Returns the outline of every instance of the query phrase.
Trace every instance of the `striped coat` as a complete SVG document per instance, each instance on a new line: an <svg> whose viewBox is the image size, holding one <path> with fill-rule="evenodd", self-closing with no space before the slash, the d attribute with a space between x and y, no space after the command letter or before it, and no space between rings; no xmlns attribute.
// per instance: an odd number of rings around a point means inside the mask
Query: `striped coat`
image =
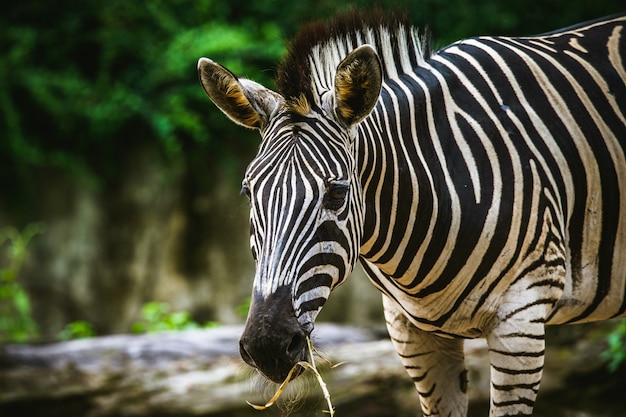
<svg viewBox="0 0 626 417"><path fill-rule="evenodd" d="M207 94L233 121L260 131L263 139L258 155L249 165L242 187L251 200L251 246L257 265L251 310L241 342L242 357L271 379L280 382L298 360L307 360L305 345L317 315L333 288L343 282L359 258L372 282L382 291L388 331L408 372L416 385L425 415L465 416L467 407L463 339L485 337L489 343L492 381L491 416L531 415L543 368L544 325L602 320L626 315L626 16L615 16L531 38L481 37L459 41L433 54L411 26L396 19L352 13L327 24L310 25L297 36L277 74L278 93L236 75L205 57L199 61L199 76Z"/></svg>

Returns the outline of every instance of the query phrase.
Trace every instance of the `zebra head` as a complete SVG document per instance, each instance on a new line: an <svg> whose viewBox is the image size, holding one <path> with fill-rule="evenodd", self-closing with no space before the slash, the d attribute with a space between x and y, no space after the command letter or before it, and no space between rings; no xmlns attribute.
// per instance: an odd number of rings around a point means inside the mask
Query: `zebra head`
<svg viewBox="0 0 626 417"><path fill-rule="evenodd" d="M379 59L372 47L365 45L352 51L333 68L334 80L328 88L318 89L314 99L307 93L286 97L247 79L239 78L222 66L206 58L199 59L198 68L201 84L212 101L237 124L260 130L262 141L258 154L247 169L242 190L250 199L250 246L256 265L250 310L240 344L241 357L272 381L282 382L296 362L308 359L306 339L313 329L315 319L333 289L347 278L358 258L364 212L361 185L358 179L354 152L356 125L368 115L378 101L382 80L382 71Z"/></svg>

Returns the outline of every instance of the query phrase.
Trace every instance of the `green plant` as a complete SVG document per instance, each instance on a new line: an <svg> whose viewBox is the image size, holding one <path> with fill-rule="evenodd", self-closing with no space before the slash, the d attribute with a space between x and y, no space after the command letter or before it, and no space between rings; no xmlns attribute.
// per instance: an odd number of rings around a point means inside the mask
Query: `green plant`
<svg viewBox="0 0 626 417"><path fill-rule="evenodd" d="M58 338L64 341L71 340L75 339L88 338L92 337L96 335L95 329L94 329L92 324L85 321L79 320L67 324L62 331L58 333Z"/></svg>
<svg viewBox="0 0 626 417"><path fill-rule="evenodd" d="M134 333L150 333L166 331L187 330L192 329L217 327L218 323L210 321L201 325L193 321L189 312L183 311L177 311L171 312L168 304L154 301L144 304L141 311L142 320L133 324L131 330Z"/></svg>
<svg viewBox="0 0 626 417"><path fill-rule="evenodd" d="M607 367L611 372L615 372L626 358L626 319L620 321L614 329L607 337L608 347L602 354L603 358L608 361Z"/></svg>
<svg viewBox="0 0 626 417"><path fill-rule="evenodd" d="M249 296L243 300L241 304L240 304L235 308L236 312L239 316L246 317L247 317L250 308L251 302L251 297Z"/></svg>
<svg viewBox="0 0 626 417"><path fill-rule="evenodd" d="M7 267L0 269L0 342L25 342L36 338L38 334L38 328L31 316L31 306L28 294L18 280L20 270L27 255L27 245L34 236L45 231L44 223L32 223L25 227L22 232L13 227L7 226L0 229L0 247L4 247L8 263Z"/></svg>

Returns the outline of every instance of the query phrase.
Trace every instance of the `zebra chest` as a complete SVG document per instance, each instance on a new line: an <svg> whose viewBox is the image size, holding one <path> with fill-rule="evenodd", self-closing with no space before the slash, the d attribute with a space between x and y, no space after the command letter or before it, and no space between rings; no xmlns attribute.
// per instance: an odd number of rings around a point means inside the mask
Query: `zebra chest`
<svg viewBox="0 0 626 417"><path fill-rule="evenodd" d="M483 336L484 331L495 321L506 319L498 316L501 312L541 300L556 305L562 295L566 276L565 251L562 242L554 237L551 220L535 223L522 233L519 229L502 236L481 239L468 251L469 255L460 257L454 247L442 250L435 262L423 256L414 258L413 266L399 273L398 263L376 263L364 259L365 269L373 283L385 294L399 305L413 325L423 330L453 337L473 338ZM425 274L422 267L425 263L432 266ZM502 304L510 304L511 308L502 308Z"/></svg>

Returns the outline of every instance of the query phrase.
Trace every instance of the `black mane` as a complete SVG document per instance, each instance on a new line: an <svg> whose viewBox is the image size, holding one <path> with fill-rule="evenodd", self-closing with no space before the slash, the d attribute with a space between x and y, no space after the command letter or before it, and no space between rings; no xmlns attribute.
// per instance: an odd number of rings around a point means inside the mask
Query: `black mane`
<svg viewBox="0 0 626 417"><path fill-rule="evenodd" d="M330 20L314 22L303 27L288 46L288 53L277 69L276 85L279 93L290 102L298 101L304 97L310 103L315 101L315 93L312 89L313 74L311 72L310 58L315 47L330 48L340 44L347 46L349 50L356 48L365 42L359 40L367 37L366 33L373 33L375 40L372 45L379 53L391 43L393 60L398 60L399 53L408 53L410 62L414 66L430 56L429 39L428 33L418 44L414 44L416 29L410 26L407 14L397 12L391 13L383 12L380 8L372 11L353 10L335 17ZM399 39L402 33L410 45L399 45ZM381 34L389 35L391 42L383 42ZM387 67L383 61L384 78L388 78ZM400 65L395 61L396 67Z"/></svg>

